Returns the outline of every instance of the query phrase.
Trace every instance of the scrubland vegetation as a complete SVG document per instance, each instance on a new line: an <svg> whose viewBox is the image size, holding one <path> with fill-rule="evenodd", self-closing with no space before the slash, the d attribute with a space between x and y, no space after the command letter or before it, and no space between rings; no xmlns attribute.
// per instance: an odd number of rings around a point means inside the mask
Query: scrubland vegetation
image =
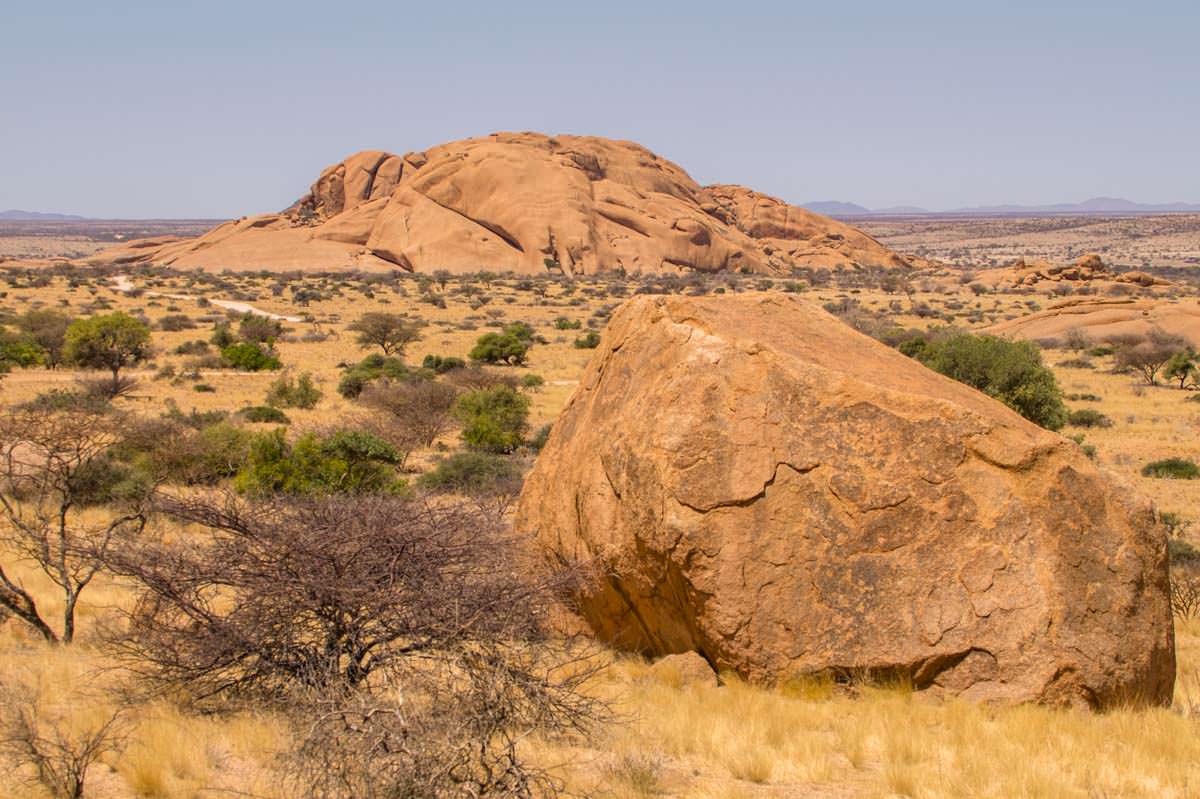
<svg viewBox="0 0 1200 799"><path fill-rule="evenodd" d="M106 274L67 269L0 273L4 409L0 413L0 477L6 522L0 558L0 692L0 754L9 775L1 796L206 797L232 794L269 797L536 796L562 792L601 796L1187 797L1200 786L1200 558L1191 538L1200 503L1189 485L1197 467L1196 354L1169 336L1013 344L971 331L1029 308L1027 295L976 294L953 284L915 285L883 273L802 272L784 281L736 275L565 281L497 275L297 275L140 272L119 292ZM802 293L862 331L996 398L1048 429L1071 428L1096 459L1154 498L1171 538L1180 668L1173 707L1092 714L1035 707L995 708L930 698L905 686L795 682L766 689L724 674L722 687L694 686L564 634L559 623L575 576L530 563L505 523L524 471L573 388L614 304L632 293L723 293L742 291ZM240 301L299 322L220 311L213 299Z"/></svg>

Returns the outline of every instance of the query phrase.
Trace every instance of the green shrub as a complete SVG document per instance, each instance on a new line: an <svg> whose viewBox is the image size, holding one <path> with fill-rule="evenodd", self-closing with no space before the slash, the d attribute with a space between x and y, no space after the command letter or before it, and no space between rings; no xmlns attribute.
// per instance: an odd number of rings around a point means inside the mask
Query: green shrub
<svg viewBox="0 0 1200 799"><path fill-rule="evenodd" d="M251 406L241 409L238 413L245 421L253 423L290 424L290 419L283 411L276 407L264 405L260 406Z"/></svg>
<svg viewBox="0 0 1200 799"><path fill-rule="evenodd" d="M500 385L466 393L460 396L454 405L454 415L463 425L462 437L471 449L495 453L511 452L521 444L527 428L527 420L530 400L512 387Z"/></svg>
<svg viewBox="0 0 1200 799"><path fill-rule="evenodd" d="M214 393L218 390L213 385L205 383L197 383L192 386L194 391L202 393Z"/></svg>
<svg viewBox="0 0 1200 799"><path fill-rule="evenodd" d="M536 389L542 387L545 383L544 378L540 375L533 373L529 373L522 376L520 383L521 386L528 389Z"/></svg>
<svg viewBox="0 0 1200 799"><path fill-rule="evenodd" d="M502 456L485 452L460 452L439 461L435 469L419 478L418 483L423 487L439 493L455 493L469 495L514 493L520 488L521 476L520 471L509 459Z"/></svg>
<svg viewBox="0 0 1200 799"><path fill-rule="evenodd" d="M599 333L595 331L590 331L583 336L576 338L574 342L574 347L578 349L594 349L599 345L601 338Z"/></svg>
<svg viewBox="0 0 1200 799"><path fill-rule="evenodd" d="M15 366L28 367L46 362L46 353L34 340L24 333L16 333L6 330L0 330L0 361L9 367Z"/></svg>
<svg viewBox="0 0 1200 799"><path fill-rule="evenodd" d="M1051 430L1060 430L1067 418L1067 411L1063 404L1061 391L1052 372L1043 365L1038 347L1030 341L1017 342L991 336L961 333L927 343L916 357L928 367L974 388L1002 402L1029 420Z"/></svg>
<svg viewBox="0 0 1200 799"><path fill-rule="evenodd" d="M525 360L529 349L531 345L529 341L509 333L492 333L485 334L479 338L469 354L471 360L487 363L502 363L512 365L521 365Z"/></svg>
<svg viewBox="0 0 1200 799"><path fill-rule="evenodd" d="M562 330L574 330L582 328L582 321L577 319L571 319L567 317L558 317L555 321L554 325L555 329Z"/></svg>
<svg viewBox="0 0 1200 799"><path fill-rule="evenodd" d="M367 384L378 379L400 380L415 376L399 358L387 357L377 354L371 354L358 363L344 370L337 389L340 395L348 399L353 399L358 397Z"/></svg>
<svg viewBox="0 0 1200 799"><path fill-rule="evenodd" d="M1189 480L1200 478L1200 467L1191 460L1177 457L1174 457L1155 461L1147 464L1141 469L1141 476L1165 479L1185 479Z"/></svg>
<svg viewBox="0 0 1200 799"><path fill-rule="evenodd" d="M268 389L265 401L266 405L276 407L310 409L316 406L323 394L314 384L310 373L304 371L295 380L289 375L283 375L272 382Z"/></svg>
<svg viewBox="0 0 1200 799"><path fill-rule="evenodd" d="M277 370L282 367L278 358L261 348L258 344L250 342L239 342L230 345L221 350L222 361L226 366L243 371L251 372Z"/></svg>
<svg viewBox="0 0 1200 799"><path fill-rule="evenodd" d="M1094 428L1098 427L1103 428L1111 427L1113 423L1107 416L1100 412L1092 409L1078 409L1069 411L1066 424L1076 427Z"/></svg>
<svg viewBox="0 0 1200 799"><path fill-rule="evenodd" d="M1069 401L1081 401L1098 402L1102 400L1102 398L1096 394L1086 393L1073 393L1065 395L1065 399Z"/></svg>
<svg viewBox="0 0 1200 799"><path fill-rule="evenodd" d="M422 367L433 371L438 374L442 374L455 369L465 368L466 364L465 360L454 356L443 356L431 354L425 356L422 363Z"/></svg>
<svg viewBox="0 0 1200 799"><path fill-rule="evenodd" d="M233 485L240 492L254 494L309 494L346 493L357 494L401 491L405 485L396 478L394 466L400 459L399 453L389 444L376 436L362 431L340 431L321 438L314 433L306 433L293 444L288 443L281 428L273 431L256 435L251 441L246 464L237 474Z"/></svg>

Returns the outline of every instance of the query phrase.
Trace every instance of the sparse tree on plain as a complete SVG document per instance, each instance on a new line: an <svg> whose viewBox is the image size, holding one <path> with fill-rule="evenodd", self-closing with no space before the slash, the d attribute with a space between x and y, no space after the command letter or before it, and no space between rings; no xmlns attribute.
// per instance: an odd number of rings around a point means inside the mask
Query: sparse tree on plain
<svg viewBox="0 0 1200 799"><path fill-rule="evenodd" d="M62 353L64 361L84 368L105 369L111 371L113 387L119 385L119 370L148 359L151 352L150 330L146 324L122 312L75 320L66 330Z"/></svg>
<svg viewBox="0 0 1200 799"><path fill-rule="evenodd" d="M378 346L385 356L402 356L407 345L417 340L420 336L421 322L399 314L380 312L368 312L347 327L358 334L357 342L363 350Z"/></svg>

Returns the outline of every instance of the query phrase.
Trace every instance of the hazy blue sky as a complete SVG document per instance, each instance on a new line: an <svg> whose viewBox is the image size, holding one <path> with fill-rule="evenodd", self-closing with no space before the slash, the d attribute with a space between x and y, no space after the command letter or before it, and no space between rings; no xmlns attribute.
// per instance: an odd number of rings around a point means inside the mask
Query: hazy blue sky
<svg viewBox="0 0 1200 799"><path fill-rule="evenodd" d="M358 149L410 150L505 129L632 138L680 164L701 182L740 182L796 202L841 198L876 207L901 203L943 208L982 203L1066 201L1111 194L1141 201L1200 201L1200 2L821 2L436 2L120 2L0 2L0 207L124 217L221 217L281 209L303 193L322 167Z"/></svg>

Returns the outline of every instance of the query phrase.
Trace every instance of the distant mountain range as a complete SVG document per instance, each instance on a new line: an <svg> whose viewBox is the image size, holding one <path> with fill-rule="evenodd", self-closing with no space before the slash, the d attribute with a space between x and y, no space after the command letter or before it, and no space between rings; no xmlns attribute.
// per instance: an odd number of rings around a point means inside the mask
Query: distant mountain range
<svg viewBox="0 0 1200 799"><path fill-rule="evenodd" d="M8 210L0 212L0 220L5 221L81 221L86 219L86 217L75 215L52 213L47 213L18 210Z"/></svg>
<svg viewBox="0 0 1200 799"><path fill-rule="evenodd" d="M853 203L834 201L806 202L803 207L818 213L834 217L941 214L954 215L1041 215L1107 214L1182 213L1200 213L1200 204L1177 203L1151 204L1138 203L1121 198L1097 197L1077 203L1063 203L1047 205L1001 205L960 208L943 211L934 211L912 206L900 206L872 209Z"/></svg>

